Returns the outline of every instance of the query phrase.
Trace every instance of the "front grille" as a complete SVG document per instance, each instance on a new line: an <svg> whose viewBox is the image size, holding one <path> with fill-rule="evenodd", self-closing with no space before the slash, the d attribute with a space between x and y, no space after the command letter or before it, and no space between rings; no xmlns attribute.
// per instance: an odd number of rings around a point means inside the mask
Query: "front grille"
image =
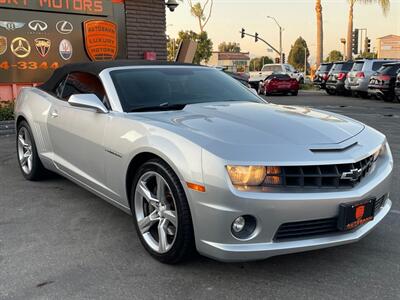
<svg viewBox="0 0 400 300"><path fill-rule="evenodd" d="M275 235L274 240L278 242L289 239L308 238L313 236L324 235L337 232L340 230L337 227L338 217L322 219L296 222L286 223L281 225ZM384 204L387 197L387 193L375 201L375 216Z"/></svg>
<svg viewBox="0 0 400 300"><path fill-rule="evenodd" d="M308 221L296 222L282 224L279 228L275 236L275 241L281 241L281 240L298 238L333 233L338 231L337 226L337 218L329 218L327 219L312 220Z"/></svg>
<svg viewBox="0 0 400 300"><path fill-rule="evenodd" d="M370 156L356 163L328 165L306 166L290 166L280 167L280 173L276 174L276 173L267 174L266 183L273 181L274 180L269 181L268 176L273 177L270 179L280 177L281 186L286 187L315 188L349 188L353 187L361 181L368 173L370 171L374 161L374 156ZM342 179L343 173L350 172L355 169L360 170L360 176L357 178L352 178L355 180L346 179ZM265 184L268 186L277 186L276 184Z"/></svg>
<svg viewBox="0 0 400 300"><path fill-rule="evenodd" d="M385 195L383 196L377 200L375 202L375 213L377 213L384 204L385 202L385 198L386 200L387 195Z"/></svg>

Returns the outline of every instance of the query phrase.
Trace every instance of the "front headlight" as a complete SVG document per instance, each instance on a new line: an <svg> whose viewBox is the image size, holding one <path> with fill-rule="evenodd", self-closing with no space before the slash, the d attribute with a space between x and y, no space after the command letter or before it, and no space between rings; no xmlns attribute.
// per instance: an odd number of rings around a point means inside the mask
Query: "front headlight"
<svg viewBox="0 0 400 300"><path fill-rule="evenodd" d="M234 166L228 165L227 170L230 178L233 185L240 186L252 186L269 185L267 186L276 185L281 185L282 181L282 175L280 167L268 166Z"/></svg>
<svg viewBox="0 0 400 300"><path fill-rule="evenodd" d="M386 154L387 149L388 145L386 141L374 154L374 162L378 160L379 158L380 157Z"/></svg>
<svg viewBox="0 0 400 300"><path fill-rule="evenodd" d="M266 176L266 168L262 166L227 166L227 170L233 185L254 186L262 184Z"/></svg>

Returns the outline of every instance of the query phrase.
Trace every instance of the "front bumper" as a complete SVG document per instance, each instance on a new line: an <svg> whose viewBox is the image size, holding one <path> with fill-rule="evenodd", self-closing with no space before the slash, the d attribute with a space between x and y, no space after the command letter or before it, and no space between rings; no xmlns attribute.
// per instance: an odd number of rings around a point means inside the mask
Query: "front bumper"
<svg viewBox="0 0 400 300"><path fill-rule="evenodd" d="M352 189L326 190L309 190L303 189L291 191L251 192L239 191L227 183L229 179L225 169L219 170L214 167L221 164L220 158L207 154L203 154L203 169L206 186L206 193L199 193L191 190L187 190L193 220L197 250L204 255L222 261L243 261L264 259L272 256L329 247L358 241L374 228L390 210L392 202L388 199L376 214L373 220L349 232L338 232L316 236L303 237L290 240L276 241L274 238L280 226L287 223L334 218L338 216L339 205L343 203L350 203L371 198L378 199L389 192L393 167L393 160L389 149L387 156L381 158L370 173L357 185ZM232 222L238 217L245 215L254 216L257 222L257 226L253 234L245 239L238 239L233 236L231 229Z"/></svg>
<svg viewBox="0 0 400 300"><path fill-rule="evenodd" d="M374 220L367 223L353 231L347 232L340 232L336 234L331 234L324 236L314 237L306 239L281 242L252 243L246 244L224 244L207 241L204 241L204 245L202 245L200 252L208 256L218 260L230 262L240 261L259 260L268 258L274 256L307 251L325 248L342 245L359 241L361 239L365 236L389 213L392 203L390 199L387 199L385 204L375 216Z"/></svg>

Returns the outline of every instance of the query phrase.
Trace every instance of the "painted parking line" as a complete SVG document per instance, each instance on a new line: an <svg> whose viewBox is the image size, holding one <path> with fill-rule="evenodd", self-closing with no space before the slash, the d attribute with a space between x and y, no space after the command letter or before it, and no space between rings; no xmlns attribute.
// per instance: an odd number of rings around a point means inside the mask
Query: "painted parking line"
<svg viewBox="0 0 400 300"><path fill-rule="evenodd" d="M389 212L395 214L400 215L400 211L398 210L392 210Z"/></svg>

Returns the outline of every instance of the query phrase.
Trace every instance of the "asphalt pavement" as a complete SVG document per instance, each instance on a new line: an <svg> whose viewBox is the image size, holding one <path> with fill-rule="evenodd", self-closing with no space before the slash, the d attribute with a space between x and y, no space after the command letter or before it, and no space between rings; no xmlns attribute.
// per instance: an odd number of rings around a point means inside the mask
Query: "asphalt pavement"
<svg viewBox="0 0 400 300"><path fill-rule="evenodd" d="M221 263L199 256L186 263L176 266L163 265L151 258L142 247L138 239L130 216L67 180L59 177L40 182L29 182L23 179L17 166L14 136L0 137L0 299L244 299L400 299L400 177L400 103L386 103L374 100L364 100L347 97L328 96L321 92L305 92L300 93L298 97L286 96L268 97L270 101L276 104L309 106L341 113L371 125L387 135L395 160L394 180L391 191L392 211L372 233L358 243L322 250L276 257L257 262L229 264Z"/></svg>

